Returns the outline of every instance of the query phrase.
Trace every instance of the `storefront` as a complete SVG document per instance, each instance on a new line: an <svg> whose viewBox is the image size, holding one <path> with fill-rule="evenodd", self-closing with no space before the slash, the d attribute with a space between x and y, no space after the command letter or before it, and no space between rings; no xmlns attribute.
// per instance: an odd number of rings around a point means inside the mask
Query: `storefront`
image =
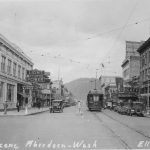
<svg viewBox="0 0 150 150"><path fill-rule="evenodd" d="M17 82L16 84L13 80L9 79L11 80L6 79L3 77L1 77L0 80L0 109L3 109L3 105L6 100L8 104L8 108L13 109L11 108L15 108L16 104L17 96L16 97L17 93Z"/></svg>

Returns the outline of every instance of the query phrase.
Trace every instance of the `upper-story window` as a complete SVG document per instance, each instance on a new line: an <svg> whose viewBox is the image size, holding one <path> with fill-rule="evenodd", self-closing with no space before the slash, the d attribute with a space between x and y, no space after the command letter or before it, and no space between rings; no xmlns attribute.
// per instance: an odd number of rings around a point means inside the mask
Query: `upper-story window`
<svg viewBox="0 0 150 150"><path fill-rule="evenodd" d="M8 59L7 72L10 76L11 73L11 67L12 61Z"/></svg>
<svg viewBox="0 0 150 150"><path fill-rule="evenodd" d="M16 76L16 68L17 64L15 63L13 63L13 76Z"/></svg>
<svg viewBox="0 0 150 150"><path fill-rule="evenodd" d="M26 79L25 78L25 68L22 68L22 80Z"/></svg>
<svg viewBox="0 0 150 150"><path fill-rule="evenodd" d="M150 50L149 48L148 55L149 55L148 58L148 63L150 63Z"/></svg>
<svg viewBox="0 0 150 150"><path fill-rule="evenodd" d="M18 65L18 78L21 78L21 67L22 66Z"/></svg>
<svg viewBox="0 0 150 150"><path fill-rule="evenodd" d="M2 56L1 69L2 72L5 73L6 60L6 57L4 56Z"/></svg>

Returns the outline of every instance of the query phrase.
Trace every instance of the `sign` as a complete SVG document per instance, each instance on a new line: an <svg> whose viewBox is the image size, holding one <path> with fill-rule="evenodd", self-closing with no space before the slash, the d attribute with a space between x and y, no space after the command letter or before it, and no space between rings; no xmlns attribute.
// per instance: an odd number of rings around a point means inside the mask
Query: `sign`
<svg viewBox="0 0 150 150"><path fill-rule="evenodd" d="M33 82L40 83L49 83L50 81L49 77L47 76L51 74L48 72L43 71L35 69L36 70L29 70L27 71L27 75L26 79L28 82L35 83Z"/></svg>

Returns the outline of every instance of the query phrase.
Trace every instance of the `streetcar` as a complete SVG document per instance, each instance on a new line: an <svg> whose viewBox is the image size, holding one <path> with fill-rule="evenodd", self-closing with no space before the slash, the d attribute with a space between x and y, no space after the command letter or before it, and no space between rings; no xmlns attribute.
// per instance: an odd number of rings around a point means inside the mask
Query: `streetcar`
<svg viewBox="0 0 150 150"><path fill-rule="evenodd" d="M97 90L93 90L89 91L89 93L87 95L87 106L89 110L89 111L94 110L101 111L103 106L103 95L101 91Z"/></svg>

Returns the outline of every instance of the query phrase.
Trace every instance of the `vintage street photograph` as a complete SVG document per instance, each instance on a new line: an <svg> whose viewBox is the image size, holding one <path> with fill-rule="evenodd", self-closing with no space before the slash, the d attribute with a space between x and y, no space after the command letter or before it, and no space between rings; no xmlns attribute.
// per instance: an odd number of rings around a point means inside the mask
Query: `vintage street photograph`
<svg viewBox="0 0 150 150"><path fill-rule="evenodd" d="M0 0L0 150L86 150L119 149L150 149L150 0Z"/></svg>

